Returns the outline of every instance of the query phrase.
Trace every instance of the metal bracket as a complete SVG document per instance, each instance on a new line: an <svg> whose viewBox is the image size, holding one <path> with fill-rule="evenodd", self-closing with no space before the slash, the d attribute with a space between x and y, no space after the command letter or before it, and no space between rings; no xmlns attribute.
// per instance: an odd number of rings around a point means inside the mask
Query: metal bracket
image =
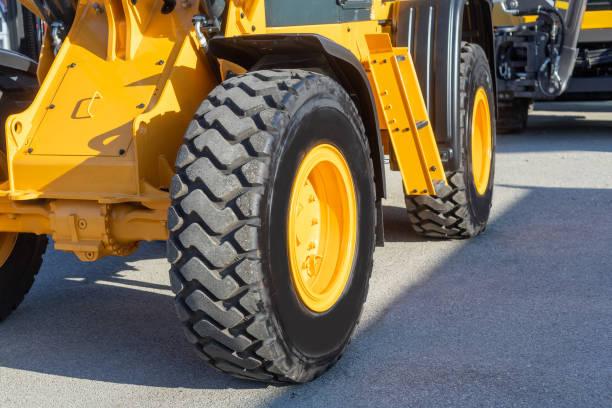
<svg viewBox="0 0 612 408"><path fill-rule="evenodd" d="M217 18L211 19L204 15L199 14L193 16L192 20L197 38L204 51L208 51L208 42L205 33L209 35L209 36L218 33L221 29L220 23Z"/></svg>
<svg viewBox="0 0 612 408"><path fill-rule="evenodd" d="M367 9L372 7L373 1L371 0L338 0L338 3L342 8L347 9Z"/></svg>
<svg viewBox="0 0 612 408"><path fill-rule="evenodd" d="M63 40L60 36L64 31L65 27L63 23L58 21L51 23L50 27L51 29L50 34L52 41L54 55L57 55L61 47Z"/></svg>
<svg viewBox="0 0 612 408"><path fill-rule="evenodd" d="M440 148L439 151L442 163L448 163L454 155L453 153L454 153L452 148Z"/></svg>

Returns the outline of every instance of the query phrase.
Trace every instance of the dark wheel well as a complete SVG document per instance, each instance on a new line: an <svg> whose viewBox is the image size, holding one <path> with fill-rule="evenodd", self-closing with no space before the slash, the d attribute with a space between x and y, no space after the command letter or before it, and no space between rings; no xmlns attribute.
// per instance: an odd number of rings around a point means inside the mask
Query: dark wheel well
<svg viewBox="0 0 612 408"><path fill-rule="evenodd" d="M327 75L342 85L354 102L364 123L374 165L377 199L382 199L386 194L384 167L384 152L382 146L375 102L365 71L357 59L349 50L326 38L315 34L280 34L276 35L253 35L238 37L215 37L210 42L210 49L214 55L240 65L248 71L266 69L303 69Z"/></svg>

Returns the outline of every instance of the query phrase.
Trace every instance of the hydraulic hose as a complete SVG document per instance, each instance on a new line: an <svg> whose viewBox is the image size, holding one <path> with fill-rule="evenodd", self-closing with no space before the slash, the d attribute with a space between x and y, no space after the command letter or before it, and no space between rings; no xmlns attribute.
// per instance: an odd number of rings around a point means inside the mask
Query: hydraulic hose
<svg viewBox="0 0 612 408"><path fill-rule="evenodd" d="M565 90L570 77L571 76L575 65L578 52L577 44L582 22L583 16L586 8L587 0L573 0L569 2L569 6L567 10L565 23L566 27L566 31L562 45L559 63L559 70L558 74L561 80L561 93Z"/></svg>

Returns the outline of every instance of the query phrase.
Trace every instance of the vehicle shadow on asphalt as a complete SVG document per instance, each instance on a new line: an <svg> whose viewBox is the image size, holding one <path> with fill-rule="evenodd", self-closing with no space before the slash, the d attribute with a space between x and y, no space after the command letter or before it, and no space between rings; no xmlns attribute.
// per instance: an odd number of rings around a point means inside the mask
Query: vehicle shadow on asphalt
<svg viewBox="0 0 612 408"><path fill-rule="evenodd" d="M386 243L395 242L414 242L435 241L435 240L418 234L413 230L407 215L407 211L405 207L402 207L390 205L383 205L383 217L385 241Z"/></svg>
<svg viewBox="0 0 612 408"><path fill-rule="evenodd" d="M423 282L406 288L360 330L345 356L332 370L311 384L284 388L272 406L351 406L377 401L377 405L412 404L433 406L449 401L496 404L518 394L544 405L563 405L563 398L589 390L592 402L605 395L605 364L612 356L604 335L610 326L612 280L610 260L602 257L609 249L610 230L605 223L612 205L612 190L545 188L526 188L526 196L489 226L485 235L468 241L453 253L443 255L447 260L429 272ZM92 264L81 263L70 254L49 250L37 285L19 310L0 326L0 366L4 367L89 380L160 387L231 389L263 388L267 385L233 379L204 365L184 339L166 285L125 281L134 272L134 262L160 263L165 244L150 243L128 258L107 258ZM391 242L405 238L408 269L411 243L419 238L409 230L403 208L385 206L385 222ZM165 273L166 265L152 267L151 273ZM588 205L589 211L577 213L577 203ZM374 268L374 276L387 271Z"/></svg>
<svg viewBox="0 0 612 408"><path fill-rule="evenodd" d="M0 325L0 370L4 367L89 380L160 387L176 387L202 389L263 388L264 384L237 380L217 372L202 362L185 339L174 309L173 299L168 283L150 283L130 278L136 269L151 269L151 281L168 282L167 272L168 266L164 262L165 242L146 243L134 254L125 258L109 257L90 264L81 262L73 255L53 250L50 243L42 268L31 292L13 315ZM163 274L163 279L153 274Z"/></svg>
<svg viewBox="0 0 612 408"><path fill-rule="evenodd" d="M499 190L520 189L524 196L491 223L483 235L464 242L455 252L440 254L445 261L426 273L428 277L414 285L407 285L367 322L363 324L345 355L332 370L312 383L286 389L269 407L348 406L605 406L609 403L612 350L609 346L609 331L612 326L612 258L608 257L612 235L608 221L612 205L612 190L502 186ZM385 208L386 225L402 224L399 210ZM409 274L411 246L407 243L405 263ZM388 275L388 271L375 267L372 278Z"/></svg>
<svg viewBox="0 0 612 408"><path fill-rule="evenodd" d="M163 274L163 281L167 282L167 267L161 259L165 253L165 242L143 243L136 253L127 257L107 257L93 263L80 262L74 255L54 250L51 242L44 257L43 266L32 289L21 306L4 322L0 324L0 368L4 367L62 376L123 384L168 387L229 389L234 388L266 388L265 384L234 379L211 368L202 362L185 339L175 311L169 284L155 283L129 278L148 265L134 265L141 262L163 266L151 271L152 281L161 281L155 273ZM386 240L412 242L424 239L412 232L403 208L385 206Z"/></svg>

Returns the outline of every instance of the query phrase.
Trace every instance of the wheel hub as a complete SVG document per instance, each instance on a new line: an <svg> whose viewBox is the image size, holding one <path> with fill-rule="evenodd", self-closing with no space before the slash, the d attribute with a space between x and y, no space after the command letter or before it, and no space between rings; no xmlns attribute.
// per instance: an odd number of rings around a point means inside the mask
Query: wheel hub
<svg viewBox="0 0 612 408"><path fill-rule="evenodd" d="M484 194L487 189L490 172L492 153L492 139L491 120L487 95L484 88L480 87L477 91L474 100L472 119L471 149L472 163L472 172L476 189L479 194Z"/></svg>
<svg viewBox="0 0 612 408"><path fill-rule="evenodd" d="M357 217L355 192L349 168L342 154L330 144L321 144L309 151L300 165L292 188L288 218L288 248L292 280L299 298L310 309L317 312L322 312L331 308L341 295L350 275L355 250Z"/></svg>

